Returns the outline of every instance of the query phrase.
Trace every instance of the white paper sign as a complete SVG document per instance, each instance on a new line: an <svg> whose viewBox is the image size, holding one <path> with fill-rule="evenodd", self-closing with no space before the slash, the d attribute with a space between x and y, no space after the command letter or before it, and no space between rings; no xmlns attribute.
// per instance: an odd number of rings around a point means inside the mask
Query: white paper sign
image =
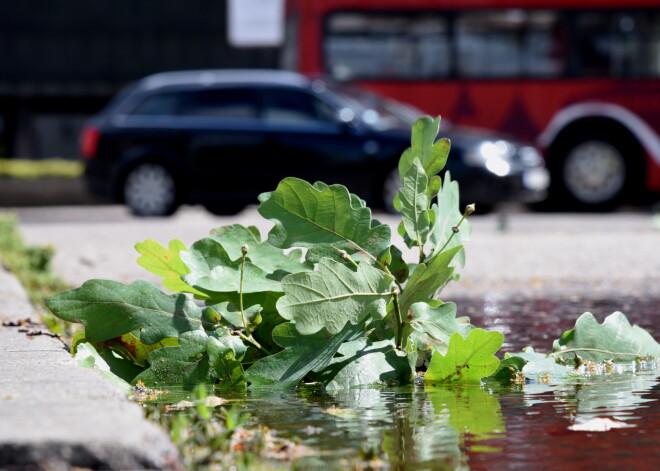
<svg viewBox="0 0 660 471"><path fill-rule="evenodd" d="M284 0L229 0L227 4L228 8L227 16L228 22L228 40L231 45L237 47L253 47L278 46L282 44L284 37Z"/></svg>

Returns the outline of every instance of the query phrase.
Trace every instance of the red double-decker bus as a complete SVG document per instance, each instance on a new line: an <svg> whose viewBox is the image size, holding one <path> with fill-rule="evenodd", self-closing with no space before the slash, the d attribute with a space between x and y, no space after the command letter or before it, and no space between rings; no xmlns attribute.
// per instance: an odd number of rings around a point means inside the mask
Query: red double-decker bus
<svg viewBox="0 0 660 471"><path fill-rule="evenodd" d="M611 208L616 202L639 201L638 196L660 191L660 0L290 0L287 4L287 44L285 48L285 67L308 73L323 73L342 81L354 81L374 91L415 106L426 113L442 116L453 123L493 129L535 142L543 150L552 176L550 198L566 207Z"/></svg>

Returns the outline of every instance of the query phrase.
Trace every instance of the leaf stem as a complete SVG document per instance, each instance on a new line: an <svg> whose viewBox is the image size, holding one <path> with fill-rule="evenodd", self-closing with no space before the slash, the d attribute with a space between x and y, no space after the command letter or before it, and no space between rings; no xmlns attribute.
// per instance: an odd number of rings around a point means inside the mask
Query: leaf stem
<svg viewBox="0 0 660 471"><path fill-rule="evenodd" d="M267 355L271 355L253 336L250 330L248 321L244 311L243 290L243 281L246 258L249 248L247 244L246 244L241 247L242 256L241 259L241 263L239 283L239 307L242 319L244 329L246 334L240 332L236 332L240 338L250 343Z"/></svg>
<svg viewBox="0 0 660 471"><path fill-rule="evenodd" d="M241 248L242 253L241 262L240 276L239 283L239 307L242 318L243 326L245 330L249 337L252 337L244 310L243 295L243 286L244 270L245 266L246 256L248 252L248 246L244 244Z"/></svg>
<svg viewBox="0 0 660 471"><path fill-rule="evenodd" d="M452 233L445 243L439 251L435 251L434 253L440 253L444 251L456 234L460 231L460 227L468 215L472 214L475 210L474 204L466 206L465 210L461 218L457 224L452 228Z"/></svg>
<svg viewBox="0 0 660 471"><path fill-rule="evenodd" d="M271 355L271 353L258 342L251 334L247 336L241 332L237 331L235 333L242 339L250 343L258 349L263 353L267 355Z"/></svg>
<svg viewBox="0 0 660 471"><path fill-rule="evenodd" d="M392 292L392 296L395 313L396 319L396 346L399 350L402 346L403 336L403 332L404 328L402 315L398 299L398 289L394 289Z"/></svg>

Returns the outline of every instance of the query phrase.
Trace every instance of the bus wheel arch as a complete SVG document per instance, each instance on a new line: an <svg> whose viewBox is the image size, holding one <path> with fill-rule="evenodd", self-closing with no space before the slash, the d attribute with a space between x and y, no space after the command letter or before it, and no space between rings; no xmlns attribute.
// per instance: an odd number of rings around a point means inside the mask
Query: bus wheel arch
<svg viewBox="0 0 660 471"><path fill-rule="evenodd" d="M610 118L595 117L581 119L567 125L558 133L547 153L548 167L552 176L549 200L565 209L581 209L604 210L611 209L618 204L630 200L642 188L645 162L643 148L631 131L624 125Z"/></svg>

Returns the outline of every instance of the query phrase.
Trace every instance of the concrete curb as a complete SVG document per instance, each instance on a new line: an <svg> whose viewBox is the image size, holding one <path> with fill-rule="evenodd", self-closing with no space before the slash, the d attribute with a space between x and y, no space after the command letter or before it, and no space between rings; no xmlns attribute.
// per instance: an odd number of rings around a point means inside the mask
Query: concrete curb
<svg viewBox="0 0 660 471"><path fill-rule="evenodd" d="M143 412L139 405L131 402L109 381L92 369L78 368L61 340L52 336L44 326L26 321L36 315L23 288L13 275L0 266L0 406L0 470L66 470L75 467L90 469L133 470L149 469L168 470L183 470L176 448L162 429L144 418Z"/></svg>

